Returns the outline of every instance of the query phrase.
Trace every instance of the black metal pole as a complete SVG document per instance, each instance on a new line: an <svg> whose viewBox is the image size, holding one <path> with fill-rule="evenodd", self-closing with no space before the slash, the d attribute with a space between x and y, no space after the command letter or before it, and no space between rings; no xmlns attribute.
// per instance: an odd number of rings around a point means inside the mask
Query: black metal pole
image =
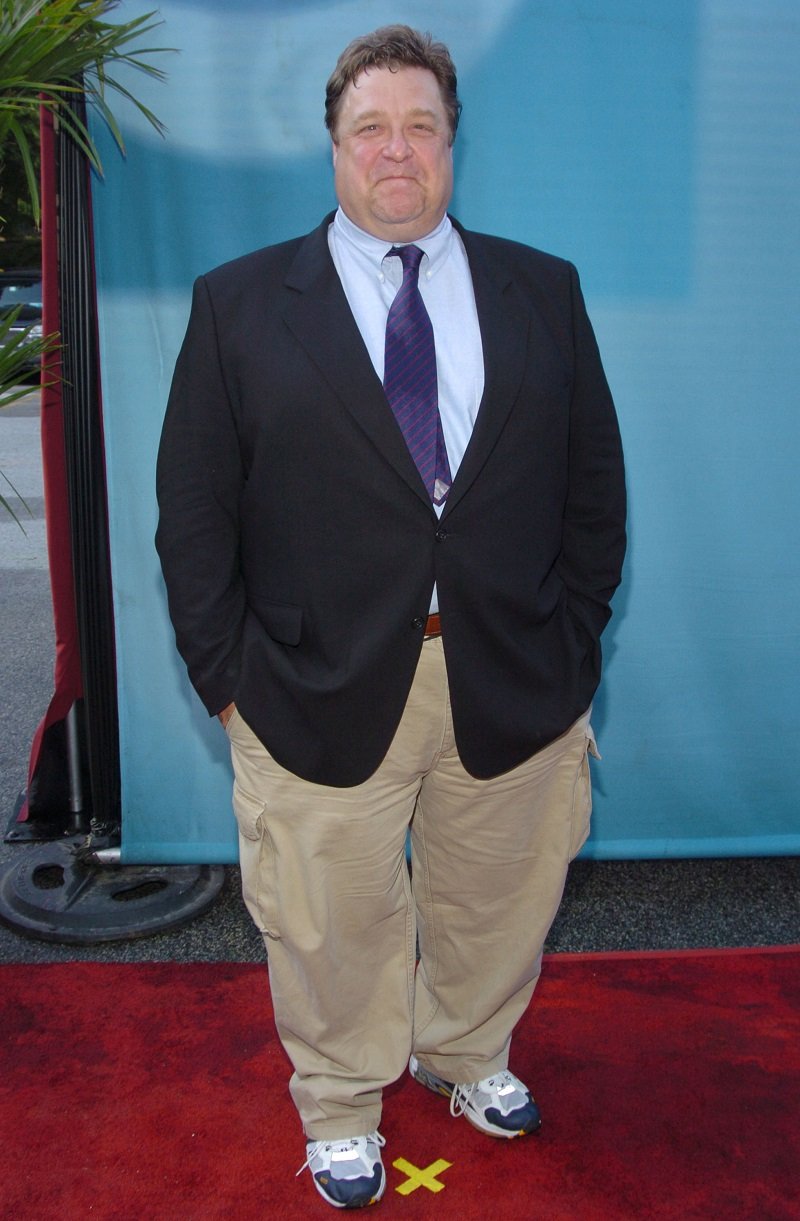
<svg viewBox="0 0 800 1221"><path fill-rule="evenodd" d="M115 651L105 468L98 359L96 299L91 224L90 169L85 155L61 127L57 135L59 279L62 355L64 428L76 606L84 696L77 718L80 756L85 762L88 781L83 787L83 810L72 812L74 830L89 830L90 824L106 836L118 830L120 817L120 775ZM83 95L72 95L69 105L82 118L86 117Z"/></svg>

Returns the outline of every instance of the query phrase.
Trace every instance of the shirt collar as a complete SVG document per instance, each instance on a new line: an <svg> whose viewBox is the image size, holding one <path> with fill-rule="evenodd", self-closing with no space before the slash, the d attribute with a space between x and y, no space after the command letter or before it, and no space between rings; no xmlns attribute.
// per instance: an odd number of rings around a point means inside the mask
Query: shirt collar
<svg viewBox="0 0 800 1221"><path fill-rule="evenodd" d="M368 233L355 225L339 206L334 218L333 225L338 236L349 246L357 251L362 257L366 257L377 273L381 275L383 260L392 248L393 244ZM433 231L412 243L422 249L428 261L427 274L430 278L445 263L450 251L454 232L449 216L445 215ZM398 243L402 245L411 243Z"/></svg>

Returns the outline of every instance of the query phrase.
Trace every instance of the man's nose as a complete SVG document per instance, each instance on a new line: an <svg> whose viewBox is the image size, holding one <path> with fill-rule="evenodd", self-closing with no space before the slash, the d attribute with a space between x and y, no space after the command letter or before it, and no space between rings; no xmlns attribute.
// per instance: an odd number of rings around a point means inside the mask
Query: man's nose
<svg viewBox="0 0 800 1221"><path fill-rule="evenodd" d="M391 159L400 161L405 159L411 153L411 147L405 133L401 130L389 133L387 141L384 147L384 154Z"/></svg>

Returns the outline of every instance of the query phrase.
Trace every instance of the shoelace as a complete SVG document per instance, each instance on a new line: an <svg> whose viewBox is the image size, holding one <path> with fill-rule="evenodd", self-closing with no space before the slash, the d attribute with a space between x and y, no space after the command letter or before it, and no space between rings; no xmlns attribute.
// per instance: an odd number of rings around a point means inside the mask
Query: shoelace
<svg viewBox="0 0 800 1221"><path fill-rule="evenodd" d="M306 1168L310 1168L310 1162L314 1158L321 1148L325 1148L335 1154L357 1149L359 1140L370 1140L381 1149L385 1144L385 1138L376 1130L366 1136L349 1138L337 1141L323 1140L314 1141L307 1146L307 1158L296 1173L295 1177L299 1177Z"/></svg>
<svg viewBox="0 0 800 1221"><path fill-rule="evenodd" d="M465 1085L455 1084L450 1100L450 1114L456 1118L464 1114L475 1091L479 1088L496 1086L498 1095L502 1095L514 1091L516 1087L510 1073L505 1070L479 1082Z"/></svg>
<svg viewBox="0 0 800 1221"><path fill-rule="evenodd" d="M455 1118L463 1115L474 1092L477 1087L476 1083L465 1085L456 1084L451 1095L450 1102L450 1113Z"/></svg>

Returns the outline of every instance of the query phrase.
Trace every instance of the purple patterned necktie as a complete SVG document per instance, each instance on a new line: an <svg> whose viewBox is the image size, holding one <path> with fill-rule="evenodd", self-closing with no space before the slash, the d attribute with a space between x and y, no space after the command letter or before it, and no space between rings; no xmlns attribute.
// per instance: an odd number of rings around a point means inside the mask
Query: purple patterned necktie
<svg viewBox="0 0 800 1221"><path fill-rule="evenodd" d="M419 265L424 251L414 245L392 248L388 254L399 256L403 265L403 281L388 313L385 344L384 389L408 447L433 502L438 506L445 501L452 479L439 414L435 345L432 325L418 288Z"/></svg>

